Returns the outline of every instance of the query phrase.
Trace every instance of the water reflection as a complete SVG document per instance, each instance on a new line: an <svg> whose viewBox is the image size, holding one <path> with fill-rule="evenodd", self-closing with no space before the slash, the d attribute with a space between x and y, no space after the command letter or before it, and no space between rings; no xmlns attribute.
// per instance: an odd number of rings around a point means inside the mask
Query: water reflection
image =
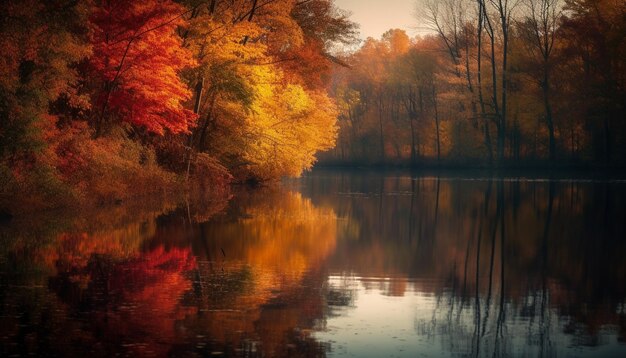
<svg viewBox="0 0 626 358"><path fill-rule="evenodd" d="M199 225L194 242L194 250L202 263L194 275L194 290L185 297L184 304L197 307L200 314L189 318L183 323L194 332L201 332L213 341L213 347L200 353L223 352L229 354L275 356L293 355L297 353L321 355L324 347L310 338L310 332L317 320L323 318L321 291L324 285L321 265L335 247L337 236L337 217L331 208L317 207L298 193L279 190L266 190L259 193L241 193L225 214L209 222Z"/></svg>
<svg viewBox="0 0 626 358"><path fill-rule="evenodd" d="M626 183L602 181L483 179L335 172L318 172L278 188L238 192L230 202L152 203L87 213L49 216L0 227L0 355L125 356L417 356L624 356L626 352L626 243L623 203L626 195Z"/></svg>
<svg viewBox="0 0 626 358"><path fill-rule="evenodd" d="M327 347L311 338L312 329L323 317L322 291L325 285L322 264L335 248L338 228L336 216L331 208L316 207L299 193L274 188L251 192L241 191L226 209L222 202L201 210L185 204L181 207L156 207L114 208L107 217L100 211L98 221L84 221L76 216L57 217L37 223L18 223L2 230L3 253L0 262L0 319L1 355L110 356L117 354L132 356L217 356L221 355L274 356L301 354L323 355ZM133 212L136 222L125 219Z"/></svg>
<svg viewBox="0 0 626 358"><path fill-rule="evenodd" d="M412 356L417 352L433 355L490 356L547 356L558 355L621 356L626 353L626 318L624 310L626 262L622 259L626 248L623 201L626 187L618 182L522 180L513 179L499 180L457 178L338 174L321 173L295 185L320 203L332 203L340 216L350 223L329 263L330 282L353 282L344 290L356 298L353 311L347 310L340 318L328 322L333 328L319 335L320 340L331 339L343 349L335 353L361 356L400 355ZM391 319L394 323L386 333L376 334L377 328ZM378 318L372 316L372 311L382 311ZM360 330L344 329L351 324ZM399 314L396 307L406 307ZM364 323L358 317L368 317Z"/></svg>

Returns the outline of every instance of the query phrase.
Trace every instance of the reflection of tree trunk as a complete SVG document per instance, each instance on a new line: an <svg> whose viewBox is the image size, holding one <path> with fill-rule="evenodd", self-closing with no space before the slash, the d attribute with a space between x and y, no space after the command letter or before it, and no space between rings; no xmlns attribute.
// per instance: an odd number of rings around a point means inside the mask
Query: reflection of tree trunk
<svg viewBox="0 0 626 358"><path fill-rule="evenodd" d="M548 247L548 243L550 228L551 226L555 186L555 183L552 179L549 184L549 192L548 205L542 240L541 258L542 286L541 311L540 313L541 317L540 343L542 356L545 351L545 344L548 340L548 347L550 344L548 335L549 333L550 325L545 323L547 310L547 277Z"/></svg>
<svg viewBox="0 0 626 358"><path fill-rule="evenodd" d="M490 259L489 282L488 291L488 295L485 310L485 317L483 320L483 326L482 330L481 337L485 335L486 326L489 316L491 296L492 291L493 266L495 247L495 240L498 223L498 220L501 208L500 207L500 203L497 203L496 212L496 218L494 219L493 230L491 230L491 241L492 249ZM485 206L483 216L488 220L488 213L489 205L491 198L491 194L493 182L490 179L485 196Z"/></svg>
<svg viewBox="0 0 626 358"><path fill-rule="evenodd" d="M471 239L474 237L470 237L470 239L468 239L464 264L463 282L462 289L462 296L463 300L465 300L467 289L467 277L468 267L470 252L471 245L473 240Z"/></svg>
<svg viewBox="0 0 626 358"><path fill-rule="evenodd" d="M202 223L204 224L199 225L200 233L199 232L200 242L204 249L206 255L206 259L209 263L209 267L211 271L211 273L214 273L213 263L211 252L211 250L208 244L209 236L206 230L206 224Z"/></svg>
<svg viewBox="0 0 626 358"><path fill-rule="evenodd" d="M480 224L477 238L475 278L475 325L474 334L476 342L476 357L480 356L480 336L481 316L482 318L479 293L480 271L480 256L482 236L482 219Z"/></svg>
<svg viewBox="0 0 626 358"><path fill-rule="evenodd" d="M498 184L498 202L501 207L500 224L501 231L500 256L500 298L499 309L496 332L496 347L494 347L494 353L497 346L498 337L503 338L503 333L502 329L505 319L505 219L504 196L504 184L501 180Z"/></svg>
<svg viewBox="0 0 626 358"><path fill-rule="evenodd" d="M555 187L555 182L552 180L550 180L549 187L549 192L548 205L546 217L546 221L544 227L542 243L542 255L543 255L542 259L544 263L544 268L547 261L547 242L552 218L553 204L554 195Z"/></svg>
<svg viewBox="0 0 626 358"><path fill-rule="evenodd" d="M383 206L384 186L385 177L381 175L381 178L379 190L379 222L380 234L384 233Z"/></svg>
<svg viewBox="0 0 626 358"><path fill-rule="evenodd" d="M408 223L409 227L408 234L409 238L408 242L412 242L413 238L413 220L414 212L415 190L415 181L412 176L411 179L411 199Z"/></svg>
<svg viewBox="0 0 626 358"><path fill-rule="evenodd" d="M436 230L437 225L439 208L440 188L440 178L438 175L436 185L436 195L435 212L434 225Z"/></svg>
<svg viewBox="0 0 626 358"><path fill-rule="evenodd" d="M486 306L486 314L482 334L484 336L486 329L486 323L488 319L489 315L492 296L493 279L493 275L495 256L496 240L497 234L497 230L501 215L502 211L501 202L498 200L496 208L496 216L494 220L493 228L491 232L491 250L490 259L489 278L487 299Z"/></svg>
<svg viewBox="0 0 626 358"><path fill-rule="evenodd" d="M418 234L418 242L421 242L423 232L423 228L424 216L426 215L418 215L419 218L417 230ZM418 194L418 200L422 191L422 187L424 180L420 177L418 184L417 182Z"/></svg>

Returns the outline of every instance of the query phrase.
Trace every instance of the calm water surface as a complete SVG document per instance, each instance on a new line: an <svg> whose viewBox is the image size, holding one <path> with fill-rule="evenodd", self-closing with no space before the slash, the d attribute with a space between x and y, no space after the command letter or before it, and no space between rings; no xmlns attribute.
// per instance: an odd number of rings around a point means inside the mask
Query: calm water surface
<svg viewBox="0 0 626 358"><path fill-rule="evenodd" d="M626 182L602 180L554 180L458 175L426 176L420 175L317 171L301 179L287 181L279 188L235 192L232 200L175 206L160 203L111 208L93 213L44 215L0 225L0 356L169 356L176 357L229 356L483 357L519 356L626 357Z"/></svg>

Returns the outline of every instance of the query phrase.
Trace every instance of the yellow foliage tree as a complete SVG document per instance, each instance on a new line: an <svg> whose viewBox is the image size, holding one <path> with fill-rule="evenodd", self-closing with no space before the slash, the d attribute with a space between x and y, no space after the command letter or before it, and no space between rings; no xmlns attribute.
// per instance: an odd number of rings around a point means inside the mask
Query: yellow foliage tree
<svg viewBox="0 0 626 358"><path fill-rule="evenodd" d="M231 2L211 1L208 6L191 2L187 5L194 9L189 15L187 28L180 30L186 46L193 51L200 65L187 75L194 89L194 111L199 114L199 121L191 139L194 148L218 157L239 179L270 180L286 175L297 176L314 164L316 151L330 149L335 144L337 111L334 103L320 86L313 86L286 64L294 54L306 47L306 32L300 14L305 9L295 10L298 4L292 0L250 2L241 0ZM312 56L310 61L320 60L320 56Z"/></svg>
<svg viewBox="0 0 626 358"><path fill-rule="evenodd" d="M248 135L244 143L243 154L245 166L253 177L264 180L275 178L285 175L298 176L303 170L310 169L315 161L315 153L320 150L327 150L334 146L337 132L336 121L338 112L332 100L322 91L306 90L300 84L284 83L280 71L270 68L260 68L256 73L261 80L254 85L256 97L245 123Z"/></svg>

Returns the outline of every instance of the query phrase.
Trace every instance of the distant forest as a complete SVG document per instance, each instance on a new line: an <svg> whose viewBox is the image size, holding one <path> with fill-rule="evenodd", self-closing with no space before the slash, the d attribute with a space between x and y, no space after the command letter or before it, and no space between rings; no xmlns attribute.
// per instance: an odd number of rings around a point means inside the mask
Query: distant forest
<svg viewBox="0 0 626 358"><path fill-rule="evenodd" d="M427 24L432 34L411 39L403 30L391 29L379 39L368 38L359 50L343 59L347 66L338 71L333 81L332 92L340 108L340 134L334 150L321 157L325 164L389 164L487 166L623 166L626 162L626 126L624 106L626 102L626 2L619 0L418 0L416 4L417 23Z"/></svg>

